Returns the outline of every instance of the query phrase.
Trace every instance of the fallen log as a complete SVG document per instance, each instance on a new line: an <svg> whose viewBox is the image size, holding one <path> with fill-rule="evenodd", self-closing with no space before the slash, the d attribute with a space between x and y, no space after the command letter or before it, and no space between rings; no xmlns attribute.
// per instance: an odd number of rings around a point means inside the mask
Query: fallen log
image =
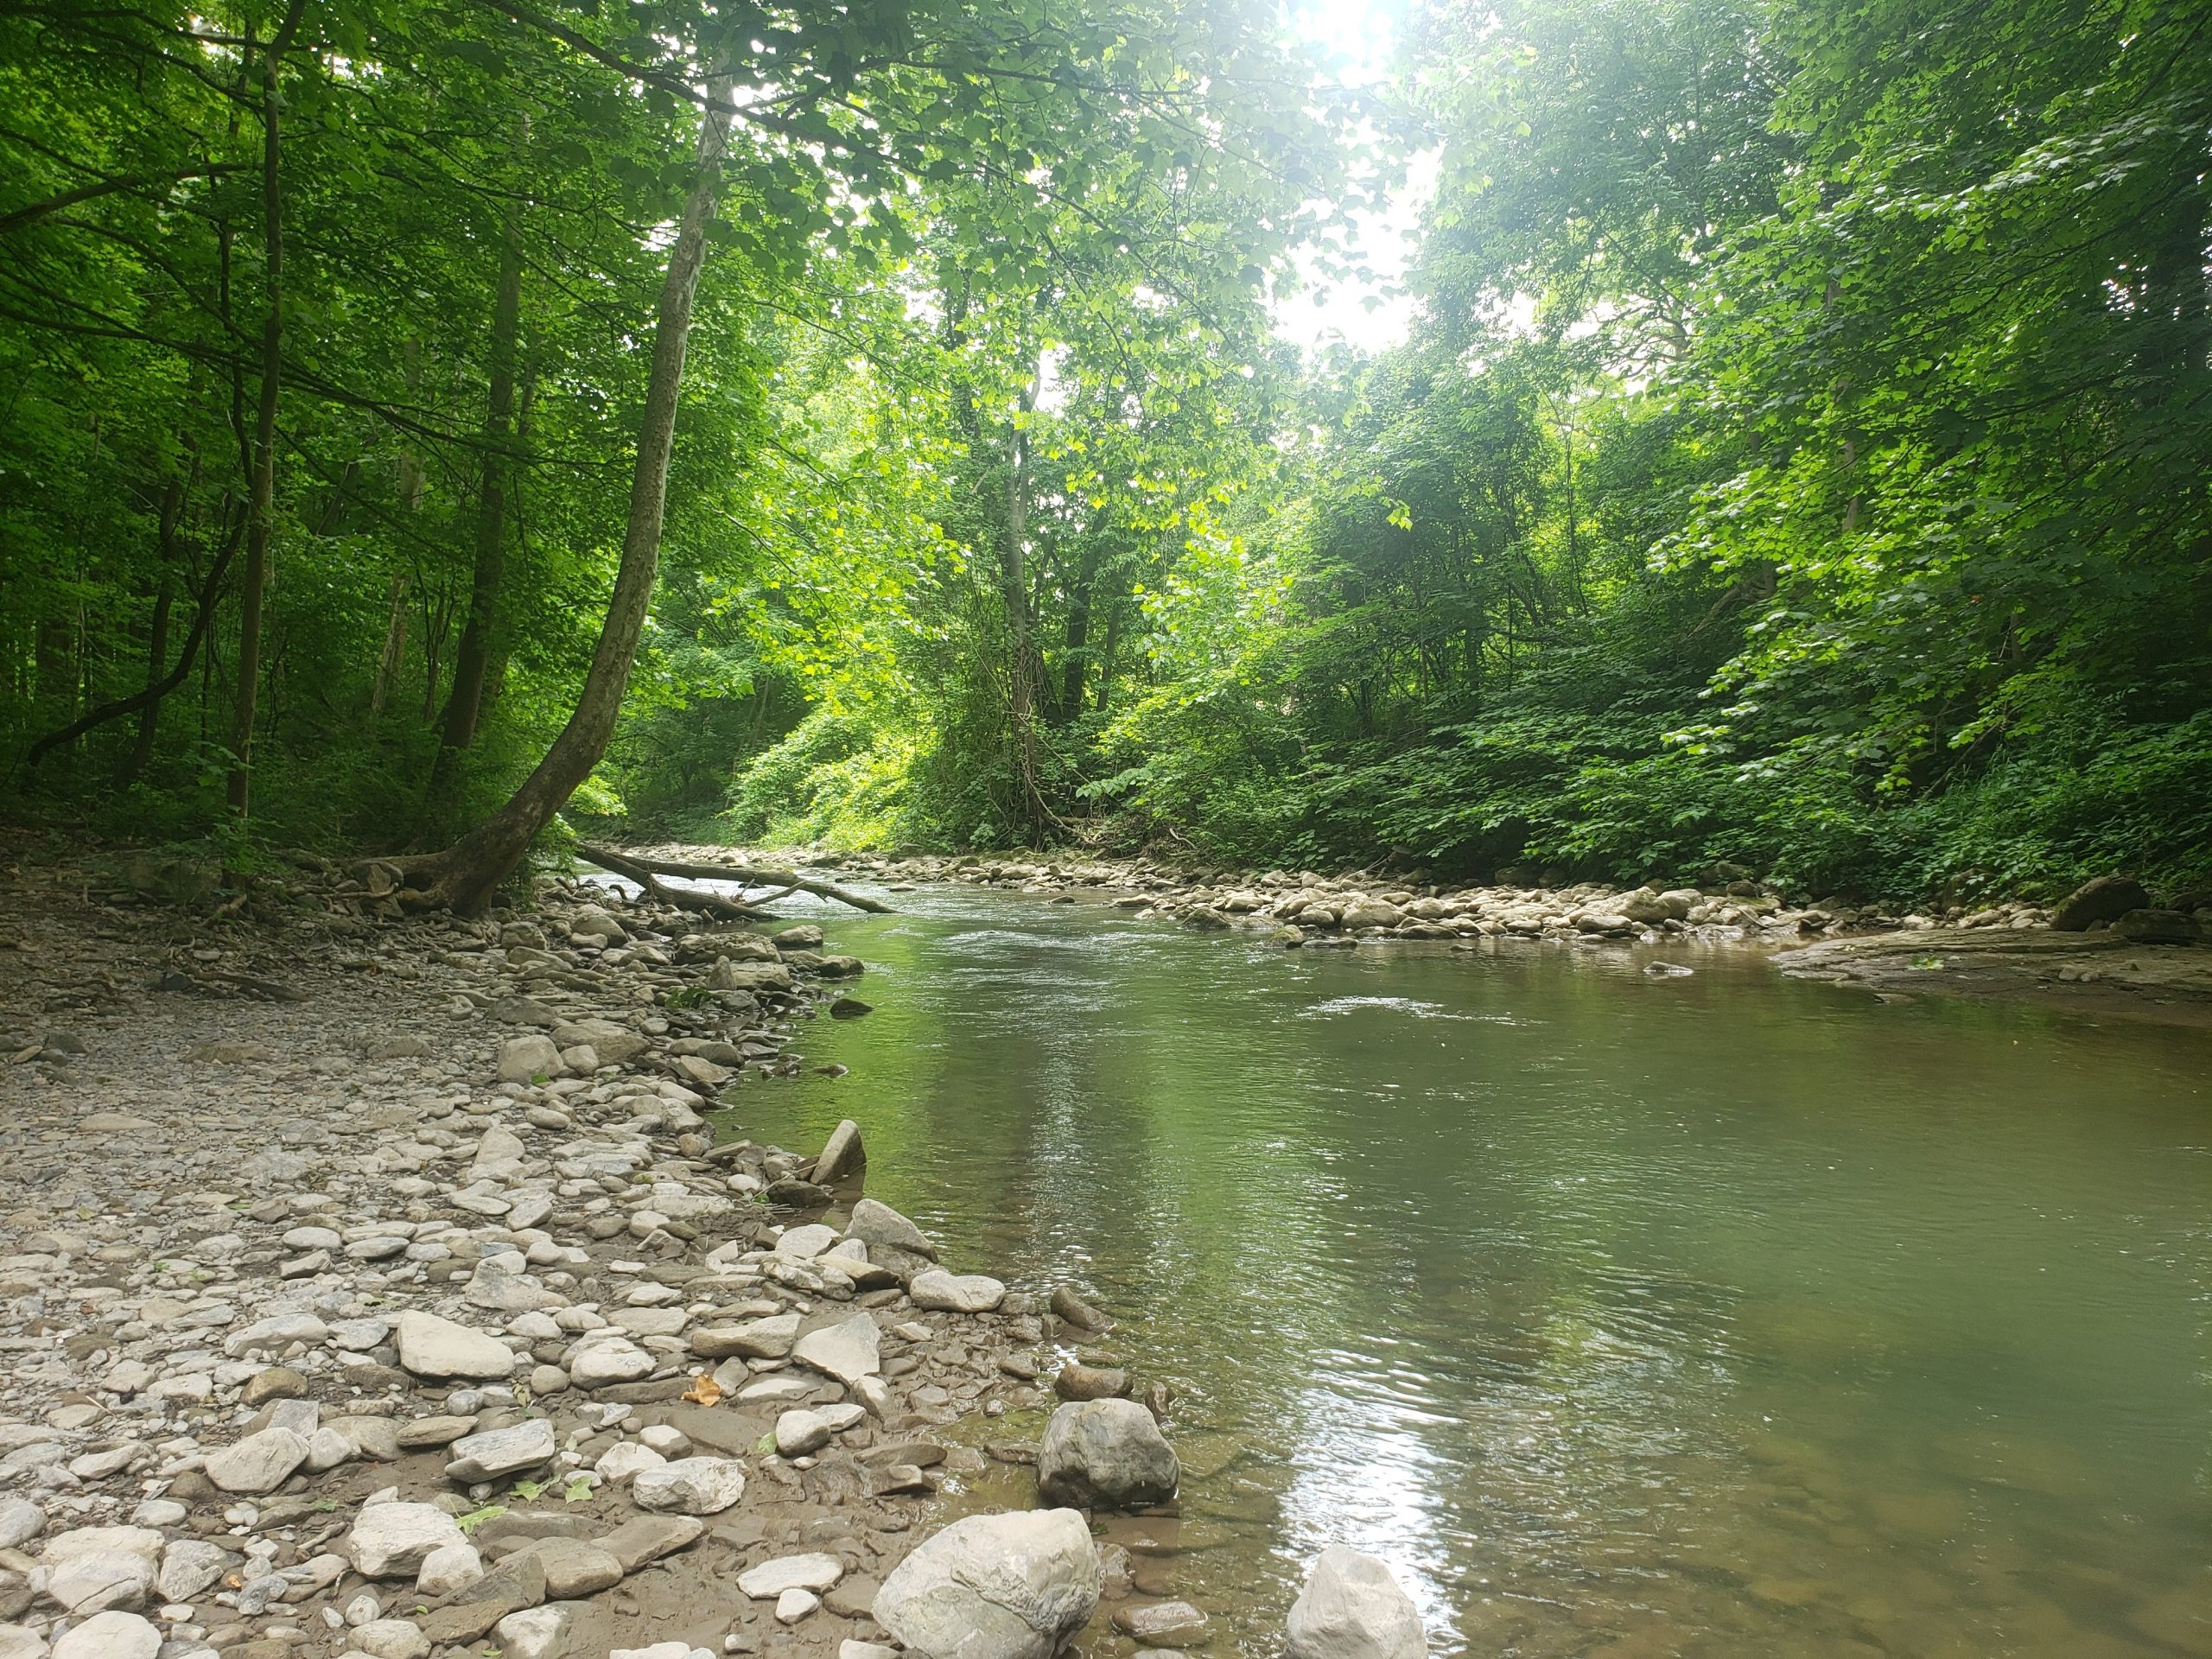
<svg viewBox="0 0 2212 1659"><path fill-rule="evenodd" d="M638 858L592 844L580 843L575 849L576 855L589 862L645 885L639 872L691 880L726 880L748 885L780 885L784 891L774 898L801 890L870 913L893 914L892 907L881 902L793 871L739 865L696 864Z"/></svg>
<svg viewBox="0 0 2212 1659"><path fill-rule="evenodd" d="M763 919L763 912L718 894L671 887L660 880L654 867L606 849L580 843L575 852L586 861L637 883L652 899L672 906L733 920L750 922Z"/></svg>

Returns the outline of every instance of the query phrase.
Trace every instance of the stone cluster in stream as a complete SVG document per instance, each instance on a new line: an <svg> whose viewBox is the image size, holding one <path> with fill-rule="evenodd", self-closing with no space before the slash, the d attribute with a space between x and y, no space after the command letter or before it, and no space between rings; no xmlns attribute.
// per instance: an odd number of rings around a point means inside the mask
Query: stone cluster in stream
<svg viewBox="0 0 2212 1659"><path fill-rule="evenodd" d="M1926 929L1942 925L1971 928L2035 928L2049 925L2049 913L2030 903L1892 915L1832 899L1795 906L1733 866L1708 870L1697 887L1649 886L1629 890L1592 883L1555 886L1409 887L1372 877L1330 878L1311 871L1197 874L1149 860L1045 861L1014 858L824 856L810 861L892 881L949 880L1064 898L1093 896L1140 915L1173 918L1195 928L1263 928L1282 945L1349 945L1363 940L1454 941L1471 946L1485 938L1732 942L1751 939L1786 942L1859 930Z"/></svg>
<svg viewBox="0 0 2212 1659"><path fill-rule="evenodd" d="M1147 1647L1205 1640L1207 1616L1185 1602L1133 1598L1131 1562L1068 1506L944 1519L944 1483L988 1465L950 1428L1060 1399L1041 1444L987 1443L1003 1463L1033 1463L1042 1503L1109 1510L1173 1502L1176 1456L1126 1372L1052 1360L1049 1344L1109 1323L1065 1287L1043 1308L985 1275L955 1271L906 1217L852 1192L866 1153L849 1122L813 1158L705 1133L712 1093L753 1070L790 1068L791 1024L861 964L823 952L817 928L764 935L575 892L554 913L472 925L440 918L361 928L344 905L262 930L94 902L75 879L32 874L0 922L0 1014L15 1030L0 1087L0 1659L228 1659L764 1656L1044 1659L1096 1618ZM1421 1624L1381 1564L1331 1551L1290 1617L1290 1659L1416 1659Z"/></svg>

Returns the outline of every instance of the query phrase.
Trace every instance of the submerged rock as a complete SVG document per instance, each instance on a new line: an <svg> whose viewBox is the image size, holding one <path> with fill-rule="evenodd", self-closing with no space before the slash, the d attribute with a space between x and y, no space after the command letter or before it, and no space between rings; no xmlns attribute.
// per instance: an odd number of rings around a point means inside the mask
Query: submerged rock
<svg viewBox="0 0 2212 1659"><path fill-rule="evenodd" d="M1050 1299L1051 1311L1065 1322L1080 1330L1090 1332L1101 1332L1112 1329L1112 1321L1099 1310L1086 1301L1070 1287L1063 1285L1055 1288Z"/></svg>

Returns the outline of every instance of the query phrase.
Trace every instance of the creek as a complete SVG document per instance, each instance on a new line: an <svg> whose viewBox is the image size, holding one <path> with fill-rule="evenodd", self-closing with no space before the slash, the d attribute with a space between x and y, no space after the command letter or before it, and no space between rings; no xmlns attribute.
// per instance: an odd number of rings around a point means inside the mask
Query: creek
<svg viewBox="0 0 2212 1659"><path fill-rule="evenodd" d="M1179 1393L1168 1430L1185 1464L1180 1519L1114 1522L1152 1586L1209 1611L1214 1653L1272 1651L1306 1561L1334 1538L1385 1557L1422 1606L1435 1651L1488 1656L2018 1655L2167 1659L2212 1648L2212 1041L2204 1033L1952 1000L1885 1006L1863 993L1785 980L1748 950L1402 946L1301 951L1018 894L938 887L896 895L896 916L821 911L833 948L864 957L872 1016L804 1029L804 1072L739 1086L723 1130L810 1147L849 1115L865 1129L869 1191L939 1238L948 1263L1041 1293L1071 1281L1120 1321L1097 1345ZM1655 955L1694 973L1648 976Z"/></svg>

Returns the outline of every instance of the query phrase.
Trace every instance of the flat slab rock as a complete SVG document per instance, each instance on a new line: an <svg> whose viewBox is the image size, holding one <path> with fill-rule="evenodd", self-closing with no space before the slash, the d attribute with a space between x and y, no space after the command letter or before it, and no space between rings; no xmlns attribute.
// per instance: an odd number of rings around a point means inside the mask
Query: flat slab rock
<svg viewBox="0 0 2212 1659"><path fill-rule="evenodd" d="M744 1594L754 1599L773 1599L795 1588L819 1593L834 1586L844 1575L844 1567L840 1558L819 1552L775 1559L747 1569L738 1576L738 1586Z"/></svg>

